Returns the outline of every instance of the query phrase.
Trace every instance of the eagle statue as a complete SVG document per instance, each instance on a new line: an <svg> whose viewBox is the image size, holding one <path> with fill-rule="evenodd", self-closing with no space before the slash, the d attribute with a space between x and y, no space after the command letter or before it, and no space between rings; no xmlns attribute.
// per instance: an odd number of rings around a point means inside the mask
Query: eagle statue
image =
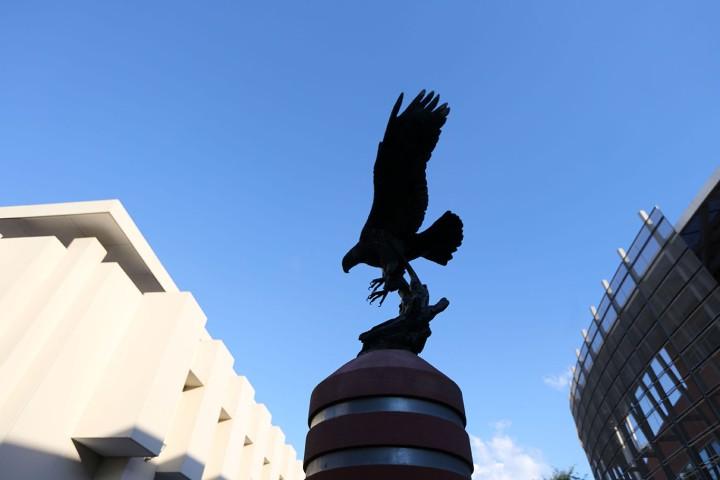
<svg viewBox="0 0 720 480"><path fill-rule="evenodd" d="M400 114L404 94L400 95L392 109L383 139L380 143L374 167L374 196L371 209L358 241L342 259L342 268L347 274L353 266L362 263L382 269L382 276L370 282L369 303L379 300L380 306L390 292L398 291L402 301L400 308L401 316L374 328L387 329L391 326L397 337L398 326L414 323L421 317L425 320L423 330L432 317L448 305L445 298L436 306L427 306L427 288L420 281L410 265L411 261L421 257L445 266L463 241L463 223L455 213L447 211L425 230L418 232L423 223L429 200L426 173L426 167L450 110L446 103L439 105L439 96L433 92L427 93L423 89ZM410 284L404 279L405 271L410 276ZM391 348L398 347L392 340ZM381 342L387 349L387 341Z"/></svg>

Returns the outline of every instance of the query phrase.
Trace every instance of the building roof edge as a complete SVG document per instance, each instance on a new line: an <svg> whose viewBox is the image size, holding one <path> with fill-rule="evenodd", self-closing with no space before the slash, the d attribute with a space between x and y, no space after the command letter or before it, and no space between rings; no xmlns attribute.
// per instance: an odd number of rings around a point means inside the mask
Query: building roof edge
<svg viewBox="0 0 720 480"><path fill-rule="evenodd" d="M67 245L75 238L88 237L96 237L108 252L107 261L117 262L128 274L141 291L156 291L177 292L178 288L120 201L116 199L104 200L0 207L0 231L6 238L28 236L56 236Z"/></svg>
<svg viewBox="0 0 720 480"><path fill-rule="evenodd" d="M720 181L720 167L715 169L715 170L695 196L689 205L680 216L675 225L675 232L681 232L692 218L708 196Z"/></svg>

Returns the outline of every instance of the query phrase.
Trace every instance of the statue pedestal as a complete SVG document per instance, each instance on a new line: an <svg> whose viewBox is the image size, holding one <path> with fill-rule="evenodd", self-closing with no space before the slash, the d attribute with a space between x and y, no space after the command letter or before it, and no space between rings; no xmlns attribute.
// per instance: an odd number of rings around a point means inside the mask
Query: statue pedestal
<svg viewBox="0 0 720 480"><path fill-rule="evenodd" d="M470 480L473 468L469 439L464 429L466 423L462 393L455 383L423 359L406 350L376 350L361 355L343 366L320 383L312 393L309 412L310 430L306 439L304 466L308 480Z"/></svg>

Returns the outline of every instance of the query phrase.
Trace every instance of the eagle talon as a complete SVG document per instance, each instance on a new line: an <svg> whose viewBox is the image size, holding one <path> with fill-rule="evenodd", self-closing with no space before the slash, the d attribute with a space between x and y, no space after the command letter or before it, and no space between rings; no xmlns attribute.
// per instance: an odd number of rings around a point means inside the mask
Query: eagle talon
<svg viewBox="0 0 720 480"><path fill-rule="evenodd" d="M370 304L373 304L379 297L380 301L378 307L382 306L383 303L389 292L389 291L383 289L383 290L376 291L374 290L367 298Z"/></svg>
<svg viewBox="0 0 720 480"><path fill-rule="evenodd" d="M383 277L373 279L370 283L368 290L371 290L372 293L375 293L385 282Z"/></svg>

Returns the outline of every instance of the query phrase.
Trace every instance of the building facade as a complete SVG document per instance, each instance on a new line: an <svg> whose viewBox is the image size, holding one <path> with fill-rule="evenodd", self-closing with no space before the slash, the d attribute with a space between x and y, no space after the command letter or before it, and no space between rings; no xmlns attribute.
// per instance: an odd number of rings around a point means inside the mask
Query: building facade
<svg viewBox="0 0 720 480"><path fill-rule="evenodd" d="M711 178L674 228L657 207L649 213L639 212L643 224L628 250L619 249L620 264L611 280L602 282L605 291L597 308L591 307L592 320L588 329L583 331L584 342L579 350L570 393L570 405L580 439L596 479L720 479L720 300L720 170Z"/></svg>
<svg viewBox="0 0 720 480"><path fill-rule="evenodd" d="M114 201L0 208L0 451L0 478L12 480L114 479L118 480L177 479L301 480L304 476L301 463L279 428L272 425L269 410L254 401L254 391L247 379L234 373L232 356L221 341L211 338L204 326L207 319L189 292L180 292L120 203Z"/></svg>

